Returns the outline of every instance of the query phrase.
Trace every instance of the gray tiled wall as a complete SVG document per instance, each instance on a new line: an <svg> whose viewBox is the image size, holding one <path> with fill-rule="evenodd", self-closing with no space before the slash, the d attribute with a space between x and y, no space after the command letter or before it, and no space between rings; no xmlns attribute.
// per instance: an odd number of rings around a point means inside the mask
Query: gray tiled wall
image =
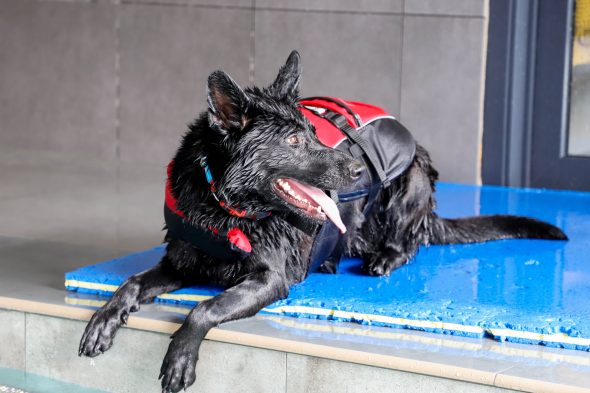
<svg viewBox="0 0 590 393"><path fill-rule="evenodd" d="M166 163L172 155L186 124L200 111L206 107L206 81L209 72L221 68L232 74L236 80L248 84L251 40L250 35L253 12L249 9L122 4L120 14L120 158L126 161L139 161L147 159L153 162Z"/></svg>
<svg viewBox="0 0 590 393"><path fill-rule="evenodd" d="M297 48L301 52L303 68L302 93L307 96L324 95L353 98L357 100L378 103L393 113L399 113L399 97L401 65L401 55L402 41L403 17L399 15L379 14L360 15L351 13L331 13L264 10L257 10L255 22L255 84L264 84L272 82L281 64L285 59L291 48ZM307 34L299 34L304 30Z"/></svg>
<svg viewBox="0 0 590 393"><path fill-rule="evenodd" d="M196 371L197 381L186 392L200 392L313 393L401 392L406 393L436 392L445 393L507 393L515 391L490 386L382 368L220 342L205 340L201 347L199 360ZM10 332L0 326L0 344L7 348L12 362L5 362L0 351L0 367L11 367L34 374L105 391L123 393L157 391L159 384L157 377L161 362L169 342L169 337L163 334L126 328L120 330L111 349L99 358L91 359L77 356L77 341L71 338L80 336L86 322L19 312L0 310L0 320L15 324Z"/></svg>
<svg viewBox="0 0 590 393"><path fill-rule="evenodd" d="M487 16L488 1L482 0L406 0L404 3L404 13L409 14L439 15L460 16L464 16L483 17Z"/></svg>
<svg viewBox="0 0 590 393"><path fill-rule="evenodd" d="M423 16L406 16L404 21L403 70L401 89L401 120L413 132L416 139L428 149L437 168L445 180L460 182L471 181L478 178L480 171L480 153L478 148L481 142L482 134L480 124L481 114L481 70L484 65L481 41L485 31L485 20L476 18L454 18Z"/></svg>
<svg viewBox="0 0 590 393"><path fill-rule="evenodd" d="M78 154L100 159L114 159L116 143L116 67L115 8L110 4L90 3L42 2L33 0L0 0L0 96L0 147L47 149L65 153L74 151Z"/></svg>
<svg viewBox="0 0 590 393"><path fill-rule="evenodd" d="M2 348L0 351L0 368L10 368L23 370L25 367L25 314L16 311L0 310L0 319L2 322L0 325L0 341L2 344Z"/></svg>
<svg viewBox="0 0 590 393"><path fill-rule="evenodd" d="M125 328L118 331L114 347L99 358L91 359L77 356L77 341L71 338L80 336L85 326L85 322L62 319L26 313L26 350L26 372L111 392L126 393L159 391L159 382L157 378L162 360L170 341L168 335ZM216 393L237 391L278 393L285 392L286 378L286 354L280 352L206 340L202 345L197 369L198 383L189 388L187 392L207 392Z"/></svg>
<svg viewBox="0 0 590 393"><path fill-rule="evenodd" d="M427 392L450 393L507 393L515 391L471 383L393 370L301 355L287 353L287 393L329 393L337 391L341 393L376 392L387 392L420 393Z"/></svg>
<svg viewBox="0 0 590 393"><path fill-rule="evenodd" d="M91 160L165 164L177 145L187 123L205 106L205 80L211 71L221 68L229 72L240 84L269 83L292 48L303 53L303 95L328 94L375 103L398 115L431 152L443 180L473 183L479 180L482 104L487 22L487 0L362 0L357 1L315 0L100 0L94 1L0 0L0 147L50 152Z"/></svg>

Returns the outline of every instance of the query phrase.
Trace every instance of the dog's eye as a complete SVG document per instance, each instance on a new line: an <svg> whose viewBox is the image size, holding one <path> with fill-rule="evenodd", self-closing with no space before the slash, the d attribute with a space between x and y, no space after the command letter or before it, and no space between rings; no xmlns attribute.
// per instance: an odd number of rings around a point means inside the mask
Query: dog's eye
<svg viewBox="0 0 590 393"><path fill-rule="evenodd" d="M291 135L287 137L287 143L291 145L297 145L300 143L300 139L298 135L296 134L291 134Z"/></svg>

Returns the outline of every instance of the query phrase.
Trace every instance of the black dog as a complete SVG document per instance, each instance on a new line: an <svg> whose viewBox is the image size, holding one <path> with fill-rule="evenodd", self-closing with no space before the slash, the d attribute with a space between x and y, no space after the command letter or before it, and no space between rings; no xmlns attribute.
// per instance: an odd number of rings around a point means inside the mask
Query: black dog
<svg viewBox="0 0 590 393"><path fill-rule="evenodd" d="M213 231L209 238L214 244L216 235L233 233L238 239L231 246L241 243L243 235L251 244L241 245L236 258L222 258L168 232L166 254L158 265L127 280L89 322L80 343L79 354L94 357L109 349L117 330L140 305L160 294L186 286L202 283L218 284L228 288L225 292L196 306L173 337L161 367L162 389L166 392L176 392L193 384L199 347L208 330L224 322L251 316L270 303L287 296L290 286L304 279L308 273L313 237L294 227L284 219L290 215L318 225L327 220L341 220L326 201L317 195L311 200L293 199L292 186L305 195L317 194L320 190L335 190L353 183L364 169L360 163L348 155L321 145L310 124L298 109L298 87L301 73L298 54L293 52L270 87L241 89L229 76L219 70L210 75L208 82L209 110L201 115L189 128L169 170L168 184L174 207L193 228ZM561 230L549 224L530 218L507 216L491 216L449 220L440 218L433 212L435 204L433 194L437 173L433 168L428 154L421 146L416 146L415 155L409 167L378 195L370 216L364 217L362 200L340 205L340 214L348 230L339 246L342 254L362 257L364 271L372 275L384 275L409 261L420 245L480 242L497 239L518 238L567 239ZM335 271L334 262L323 265L324 271Z"/></svg>

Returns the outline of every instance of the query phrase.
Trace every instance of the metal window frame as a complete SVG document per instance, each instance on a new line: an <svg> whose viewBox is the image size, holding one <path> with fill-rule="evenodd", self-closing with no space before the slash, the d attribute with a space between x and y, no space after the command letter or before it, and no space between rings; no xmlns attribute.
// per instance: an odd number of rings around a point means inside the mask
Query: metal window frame
<svg viewBox="0 0 590 393"><path fill-rule="evenodd" d="M490 2L488 45L486 72L486 92L484 107L484 129L482 155L482 178L484 183L521 187L539 187L590 190L590 158L567 155L571 45L574 5L574 0L495 0Z"/></svg>

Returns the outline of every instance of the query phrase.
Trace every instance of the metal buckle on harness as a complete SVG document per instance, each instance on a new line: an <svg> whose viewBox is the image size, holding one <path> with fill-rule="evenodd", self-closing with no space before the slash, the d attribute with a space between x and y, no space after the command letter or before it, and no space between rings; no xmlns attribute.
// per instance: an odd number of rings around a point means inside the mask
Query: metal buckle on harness
<svg viewBox="0 0 590 393"><path fill-rule="evenodd" d="M327 111L326 112L326 113L323 117L332 122L335 126L341 130L345 129L343 128L348 128L352 129L348 122L344 116L335 112Z"/></svg>

